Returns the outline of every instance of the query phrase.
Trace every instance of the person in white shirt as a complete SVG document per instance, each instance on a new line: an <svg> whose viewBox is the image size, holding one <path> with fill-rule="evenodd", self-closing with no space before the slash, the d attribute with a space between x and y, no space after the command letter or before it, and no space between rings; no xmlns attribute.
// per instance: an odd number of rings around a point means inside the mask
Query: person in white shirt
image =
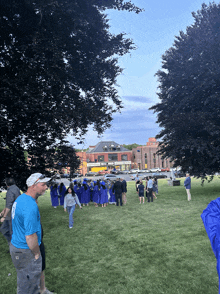
<svg viewBox="0 0 220 294"><path fill-rule="evenodd" d="M66 209L68 211L69 215L69 228L73 228L73 222L74 224L73 215L75 208L76 202L79 206L81 210L82 209L81 204L79 201L77 194L74 191L71 187L69 187L66 192L66 195L64 199L64 210L66 213Z"/></svg>
<svg viewBox="0 0 220 294"><path fill-rule="evenodd" d="M147 194L148 202L150 202L150 198L152 203L153 201L153 193L152 195L153 189L153 182L151 176L149 176L149 179L147 185Z"/></svg>

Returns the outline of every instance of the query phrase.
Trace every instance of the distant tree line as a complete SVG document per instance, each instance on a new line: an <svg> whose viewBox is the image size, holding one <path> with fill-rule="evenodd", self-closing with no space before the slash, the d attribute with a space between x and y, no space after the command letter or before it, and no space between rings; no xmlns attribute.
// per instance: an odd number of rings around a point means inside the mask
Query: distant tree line
<svg viewBox="0 0 220 294"><path fill-rule="evenodd" d="M132 150L133 148L137 148L138 146L142 146L142 145L134 143L133 144L129 144L127 145L123 144L123 147L129 149L127 150Z"/></svg>

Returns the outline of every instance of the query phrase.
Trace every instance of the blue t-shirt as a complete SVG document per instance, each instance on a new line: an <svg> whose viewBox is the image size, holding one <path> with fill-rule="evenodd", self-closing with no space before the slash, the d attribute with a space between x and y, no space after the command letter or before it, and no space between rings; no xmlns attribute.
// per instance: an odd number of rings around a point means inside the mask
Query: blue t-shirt
<svg viewBox="0 0 220 294"><path fill-rule="evenodd" d="M11 243L17 248L25 249L29 249L26 240L25 236L31 235L36 233L38 238L38 245L42 244L41 243L41 230L40 215L39 211L38 206L34 198L24 193L17 198L12 207L12 238Z"/></svg>

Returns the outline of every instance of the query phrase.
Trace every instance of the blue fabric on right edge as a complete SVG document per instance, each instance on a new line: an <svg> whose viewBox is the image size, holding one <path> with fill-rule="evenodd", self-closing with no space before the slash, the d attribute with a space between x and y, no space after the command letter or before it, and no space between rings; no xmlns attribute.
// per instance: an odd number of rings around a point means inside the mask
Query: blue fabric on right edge
<svg viewBox="0 0 220 294"><path fill-rule="evenodd" d="M211 246L217 260L217 269L219 280L219 294L220 294L220 243L220 198L216 198L218 199L211 201L201 215L206 231L210 240Z"/></svg>

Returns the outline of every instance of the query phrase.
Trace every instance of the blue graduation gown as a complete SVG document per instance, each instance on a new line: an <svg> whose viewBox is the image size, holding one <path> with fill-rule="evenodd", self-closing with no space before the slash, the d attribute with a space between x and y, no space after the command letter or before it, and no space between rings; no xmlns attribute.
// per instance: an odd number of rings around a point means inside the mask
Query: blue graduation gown
<svg viewBox="0 0 220 294"><path fill-rule="evenodd" d="M211 201L201 215L206 231L210 240L211 246L217 260L217 270L219 278L219 294L220 294L220 198L216 198L218 199Z"/></svg>
<svg viewBox="0 0 220 294"><path fill-rule="evenodd" d="M75 193L76 193L76 194L78 198L80 203L81 203L81 188L83 187L79 187L76 183L73 188Z"/></svg>
<svg viewBox="0 0 220 294"><path fill-rule="evenodd" d="M101 186L100 191L100 204L108 203L108 198L107 189L103 189Z"/></svg>
<svg viewBox="0 0 220 294"><path fill-rule="evenodd" d="M88 204L90 201L90 190L88 186L86 191L83 185L82 187L81 200L82 205L83 204Z"/></svg>
<svg viewBox="0 0 220 294"><path fill-rule="evenodd" d="M66 188L64 185L61 192L60 191L60 184L58 187L58 190L60 198L60 205L64 205L64 198L66 190Z"/></svg>
<svg viewBox="0 0 220 294"><path fill-rule="evenodd" d="M50 187L50 191L52 206L59 206L58 197L58 192L57 187L50 186L52 187Z"/></svg>
<svg viewBox="0 0 220 294"><path fill-rule="evenodd" d="M89 203L91 200L90 194L91 190L90 191L90 187L87 183L87 188L86 193L87 191L86 195L87 199L86 200L87 202L85 203Z"/></svg>
<svg viewBox="0 0 220 294"><path fill-rule="evenodd" d="M93 199L94 204L95 203L99 203L100 199L99 198L99 189L97 185L95 185L93 189L93 197L92 195Z"/></svg>

